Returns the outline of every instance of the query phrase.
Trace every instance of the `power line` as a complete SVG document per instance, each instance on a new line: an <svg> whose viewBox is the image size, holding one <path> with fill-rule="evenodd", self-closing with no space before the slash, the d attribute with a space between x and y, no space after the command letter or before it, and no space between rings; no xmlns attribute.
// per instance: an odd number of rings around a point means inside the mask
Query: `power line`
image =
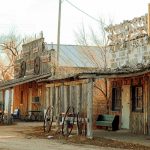
<svg viewBox="0 0 150 150"><path fill-rule="evenodd" d="M67 2L72 6L79 11L83 13L92 19L98 22L99 22L99 20L90 15L76 6L74 4L67 0L64 0Z"/></svg>

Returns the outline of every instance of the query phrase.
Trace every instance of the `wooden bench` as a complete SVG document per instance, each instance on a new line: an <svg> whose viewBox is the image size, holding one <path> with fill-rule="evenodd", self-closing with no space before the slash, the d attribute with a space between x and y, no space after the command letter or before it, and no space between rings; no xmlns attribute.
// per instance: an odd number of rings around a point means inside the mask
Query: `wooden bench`
<svg viewBox="0 0 150 150"><path fill-rule="evenodd" d="M120 129L119 128L119 116L117 115L101 114L100 114L97 119L96 122L96 126L102 126L107 127L108 130L108 127L111 127L113 131Z"/></svg>

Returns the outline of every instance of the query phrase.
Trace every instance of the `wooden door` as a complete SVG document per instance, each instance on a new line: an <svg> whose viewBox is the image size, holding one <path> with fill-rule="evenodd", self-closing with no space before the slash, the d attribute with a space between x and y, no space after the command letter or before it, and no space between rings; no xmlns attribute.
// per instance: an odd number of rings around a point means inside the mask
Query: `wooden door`
<svg viewBox="0 0 150 150"><path fill-rule="evenodd" d="M121 128L125 129L129 129L130 114L130 85L123 85L122 90L122 111L121 124Z"/></svg>

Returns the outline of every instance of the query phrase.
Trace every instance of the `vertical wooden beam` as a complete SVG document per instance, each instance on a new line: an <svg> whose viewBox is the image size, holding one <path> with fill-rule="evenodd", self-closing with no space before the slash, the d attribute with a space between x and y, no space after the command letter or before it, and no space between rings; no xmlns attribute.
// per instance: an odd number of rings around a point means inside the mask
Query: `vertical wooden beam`
<svg viewBox="0 0 150 150"><path fill-rule="evenodd" d="M81 102L80 95L80 89L79 84L76 88L76 93L77 107L77 113L81 113L81 105L80 100ZM79 131L77 127L77 135L79 135Z"/></svg>
<svg viewBox="0 0 150 150"><path fill-rule="evenodd" d="M148 99L147 104L148 102L147 109L147 114L148 128L148 135L150 135L150 78L148 78L148 88L147 86L148 92Z"/></svg>
<svg viewBox="0 0 150 150"><path fill-rule="evenodd" d="M54 107L53 104L53 92L52 88L54 87L50 87L49 90L50 94L49 97L50 95L49 101L49 105Z"/></svg>
<svg viewBox="0 0 150 150"><path fill-rule="evenodd" d="M64 112L65 108L64 110L64 85L61 85L60 88L60 113Z"/></svg>
<svg viewBox="0 0 150 150"><path fill-rule="evenodd" d="M144 134L147 134L147 115L148 109L147 111L148 102L147 104L148 100L147 102L148 96L148 85L147 81L145 81L143 90L144 98L143 96L144 100L143 98L144 104L143 102L144 114Z"/></svg>
<svg viewBox="0 0 150 150"><path fill-rule="evenodd" d="M3 113L5 109L4 103L5 105L5 90L2 90L2 96L3 108Z"/></svg>
<svg viewBox="0 0 150 150"><path fill-rule="evenodd" d="M12 95L11 93L11 114L13 114L13 107L14 95L14 89L12 87L11 91Z"/></svg>
<svg viewBox="0 0 150 150"><path fill-rule="evenodd" d="M58 115L59 111L59 106L58 93L58 87L54 87L55 89L55 96L56 106L55 111L56 109L56 125L58 128L59 124L59 113Z"/></svg>
<svg viewBox="0 0 150 150"><path fill-rule="evenodd" d="M148 14L147 19L148 25L147 23L148 27L147 29L148 29L147 33L148 31L148 36L150 36L150 2L148 5Z"/></svg>
<svg viewBox="0 0 150 150"><path fill-rule="evenodd" d="M66 86L63 86L64 91L63 89L64 93L64 112L68 111L67 110L67 90Z"/></svg>
<svg viewBox="0 0 150 150"><path fill-rule="evenodd" d="M28 111L31 111L32 109L32 88L29 88L29 92L28 105ZM29 112L29 115L31 115L31 112Z"/></svg>
<svg viewBox="0 0 150 150"><path fill-rule="evenodd" d="M79 92L80 88L78 85L76 88L76 95L77 99L76 97L77 103L77 113L81 111L80 108L80 104L81 106L80 101L80 90Z"/></svg>
<svg viewBox="0 0 150 150"><path fill-rule="evenodd" d="M60 117L59 119L60 115L60 107L61 107L60 103L60 99L61 93L60 94L61 90L61 86L57 86L56 88L55 86L55 90L56 94L55 92L56 104L56 121L57 131L61 130L60 129Z"/></svg>
<svg viewBox="0 0 150 150"><path fill-rule="evenodd" d="M86 115L86 110L85 107L86 109L85 105L85 101L87 94L86 96L86 91L85 87L86 89L86 84L82 84L81 89L82 89L81 102L82 105L81 108Z"/></svg>
<svg viewBox="0 0 150 150"><path fill-rule="evenodd" d="M11 104L13 96L13 91L10 87L5 94L6 94L5 97L5 102L7 102L7 104L5 108L6 108L6 115L5 113L6 119L4 119L4 123L8 124L12 124L12 120L11 111ZM4 116L4 118L5 118L5 117Z"/></svg>
<svg viewBox="0 0 150 150"><path fill-rule="evenodd" d="M13 91L10 87L9 91L9 95L8 104L8 114L10 117L11 113L11 104L13 96Z"/></svg>
<svg viewBox="0 0 150 150"><path fill-rule="evenodd" d="M49 88L47 86L46 91L46 103L45 108L47 109L49 106Z"/></svg>
<svg viewBox="0 0 150 150"><path fill-rule="evenodd" d="M87 84L87 138L93 138L93 80L91 79L89 79L89 82Z"/></svg>
<svg viewBox="0 0 150 150"><path fill-rule="evenodd" d="M72 87L73 86L69 85L69 105L71 105L67 107L73 106L72 105Z"/></svg>

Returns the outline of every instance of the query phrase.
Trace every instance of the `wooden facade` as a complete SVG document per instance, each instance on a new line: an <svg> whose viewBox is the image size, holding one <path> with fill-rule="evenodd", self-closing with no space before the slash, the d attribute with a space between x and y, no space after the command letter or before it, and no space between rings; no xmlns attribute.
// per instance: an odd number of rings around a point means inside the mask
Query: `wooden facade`
<svg viewBox="0 0 150 150"><path fill-rule="evenodd" d="M128 129L132 131L131 132L138 134L150 134L149 129L150 125L149 114L150 113L149 109L150 105L150 99L149 95L150 91L150 81L149 74L145 74L137 76L135 76L131 74L131 76L129 77L114 78L109 81L111 81L110 90L111 95L110 104L111 108L110 109L110 113L113 114L119 114L120 118L120 128L124 129ZM113 105L112 96L113 98L112 92L113 88L120 88L121 90L120 105L118 110L113 110L112 105Z"/></svg>
<svg viewBox="0 0 150 150"><path fill-rule="evenodd" d="M29 112L27 111L32 111L36 110L43 111L45 107L45 85L43 84L38 84L35 82L28 82L30 83L21 84L23 85L18 85L14 87L14 102L13 107L14 109L19 108L20 110L21 115L23 116L27 114ZM37 98L40 100L37 102L35 102L36 97Z"/></svg>

